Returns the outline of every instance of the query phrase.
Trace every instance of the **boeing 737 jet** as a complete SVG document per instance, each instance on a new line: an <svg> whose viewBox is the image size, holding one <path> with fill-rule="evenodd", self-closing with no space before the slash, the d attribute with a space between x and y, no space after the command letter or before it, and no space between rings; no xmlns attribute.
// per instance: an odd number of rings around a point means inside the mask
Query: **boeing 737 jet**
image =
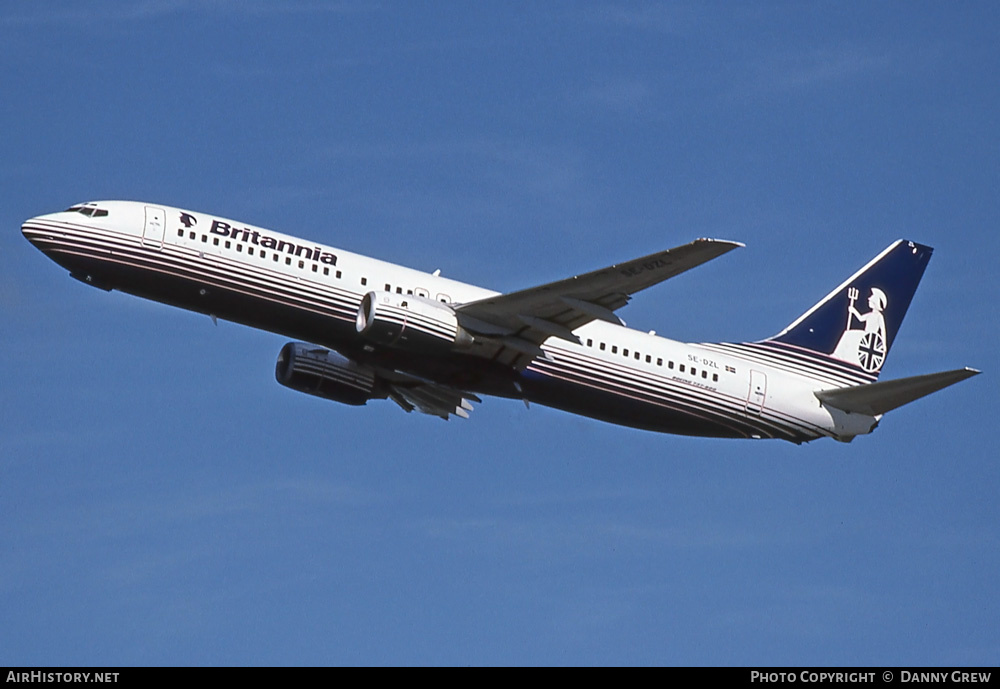
<svg viewBox="0 0 1000 689"><path fill-rule="evenodd" d="M21 230L29 241L78 280L105 290L113 289L295 338L281 349L275 368L278 382L297 391L355 406L376 399L391 399L408 412L414 410L447 419L452 415L466 417L483 394L519 399L618 424L665 433L728 438L777 438L800 443L827 436L845 442L874 430L885 413L979 372L968 368L880 382L878 378L933 249L911 241L897 240L778 334L760 342L684 343L626 328L616 313L634 294L742 246L732 241L705 239L556 282L504 294L249 225L208 214L138 202L110 201L82 204L27 220Z"/></svg>

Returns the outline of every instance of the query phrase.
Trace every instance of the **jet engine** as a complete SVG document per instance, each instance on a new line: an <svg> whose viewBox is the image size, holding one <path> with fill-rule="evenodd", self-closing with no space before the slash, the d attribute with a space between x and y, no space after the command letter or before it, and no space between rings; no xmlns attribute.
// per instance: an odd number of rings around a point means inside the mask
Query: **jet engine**
<svg viewBox="0 0 1000 689"><path fill-rule="evenodd" d="M376 391L377 380L374 371L335 352L306 344L290 342L283 347L277 359L275 375L279 383L294 390L334 401L356 406L365 405L369 399L386 397Z"/></svg>
<svg viewBox="0 0 1000 689"><path fill-rule="evenodd" d="M359 308L356 321L357 331L370 340L382 345L414 351L435 352L470 346L473 341L473 336L460 326L454 310L446 304L419 296L396 294L385 291L372 291L365 295Z"/></svg>

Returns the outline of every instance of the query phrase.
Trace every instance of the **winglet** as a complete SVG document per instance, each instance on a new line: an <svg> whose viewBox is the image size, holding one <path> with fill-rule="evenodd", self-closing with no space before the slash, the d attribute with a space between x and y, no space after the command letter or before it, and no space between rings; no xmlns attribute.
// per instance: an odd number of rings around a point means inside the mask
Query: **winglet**
<svg viewBox="0 0 1000 689"><path fill-rule="evenodd" d="M730 248L726 251L738 248L745 248L746 245L744 243L731 240L720 239L716 238L699 238L694 241L701 242L711 242L723 244L730 245Z"/></svg>

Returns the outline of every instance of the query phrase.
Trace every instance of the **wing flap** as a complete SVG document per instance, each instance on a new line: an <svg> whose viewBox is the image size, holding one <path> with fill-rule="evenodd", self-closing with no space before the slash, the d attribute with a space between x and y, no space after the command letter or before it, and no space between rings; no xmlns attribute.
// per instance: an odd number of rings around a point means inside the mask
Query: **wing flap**
<svg viewBox="0 0 1000 689"><path fill-rule="evenodd" d="M472 394L449 387L428 382L420 382L415 384L397 383L390 384L388 396L407 412L416 411L448 420L451 415L455 415L465 418L469 418L469 414L473 409L472 402L481 402L480 398Z"/></svg>
<svg viewBox="0 0 1000 689"><path fill-rule="evenodd" d="M966 368L849 387L818 391L813 394L824 403L847 412L878 416L913 401L980 373L976 369Z"/></svg>

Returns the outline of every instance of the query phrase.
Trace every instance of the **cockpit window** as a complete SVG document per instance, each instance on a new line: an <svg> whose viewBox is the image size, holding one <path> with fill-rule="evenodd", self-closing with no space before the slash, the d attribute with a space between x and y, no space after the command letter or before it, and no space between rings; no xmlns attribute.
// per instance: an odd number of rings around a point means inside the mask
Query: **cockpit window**
<svg viewBox="0 0 1000 689"><path fill-rule="evenodd" d="M64 212L78 212L89 217L103 217L108 216L108 211L97 207L95 203L87 203L89 204L84 204L72 206Z"/></svg>

